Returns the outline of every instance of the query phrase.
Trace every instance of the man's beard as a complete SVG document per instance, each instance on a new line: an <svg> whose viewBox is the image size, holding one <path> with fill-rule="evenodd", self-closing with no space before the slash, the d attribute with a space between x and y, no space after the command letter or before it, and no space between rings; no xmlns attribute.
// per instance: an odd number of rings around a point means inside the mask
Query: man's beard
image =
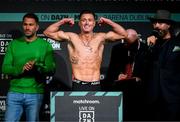
<svg viewBox="0 0 180 122"><path fill-rule="evenodd" d="M31 33L33 34L25 34L26 37L29 38L33 37L35 34Z"/></svg>
<svg viewBox="0 0 180 122"><path fill-rule="evenodd" d="M153 35L158 38L160 39L164 39L162 38L166 36L164 35L166 35L168 31L167 30L163 30L155 29L152 31L152 35Z"/></svg>

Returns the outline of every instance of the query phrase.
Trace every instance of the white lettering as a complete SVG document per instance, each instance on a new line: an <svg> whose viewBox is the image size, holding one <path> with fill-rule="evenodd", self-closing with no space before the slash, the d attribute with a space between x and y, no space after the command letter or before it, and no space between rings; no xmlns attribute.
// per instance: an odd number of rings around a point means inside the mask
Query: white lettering
<svg viewBox="0 0 180 122"><path fill-rule="evenodd" d="M78 110L87 110L87 106L82 107L84 106L82 106L78 108L80 109Z"/></svg>
<svg viewBox="0 0 180 122"><path fill-rule="evenodd" d="M0 106L5 105L5 100L1 100L0 102Z"/></svg>

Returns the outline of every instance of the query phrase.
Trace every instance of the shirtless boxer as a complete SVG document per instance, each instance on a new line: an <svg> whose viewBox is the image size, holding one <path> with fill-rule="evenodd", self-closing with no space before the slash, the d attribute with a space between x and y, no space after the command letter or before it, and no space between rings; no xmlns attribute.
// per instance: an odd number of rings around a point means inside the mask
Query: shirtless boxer
<svg viewBox="0 0 180 122"><path fill-rule="evenodd" d="M44 32L44 34L48 37L49 37L58 41L62 41L64 40L68 41L68 45L69 57L72 65L73 81L73 90L80 90L97 91L101 89L100 84L100 68L102 60L102 56L104 48L104 43L106 40L111 41L113 41L126 38L127 37L127 33L125 29L120 25L114 22L109 19L102 17L101 16L98 22L99 25L106 24L112 27L112 31L106 32L99 32L97 33L93 32L93 30L96 24L95 15L92 11L86 10L85 10L80 13L79 19L80 17L78 24L80 28L80 33L68 32L62 31L64 30L59 29L62 25L66 24L70 24L70 26L74 25L74 19L70 18L65 18L49 26Z"/></svg>

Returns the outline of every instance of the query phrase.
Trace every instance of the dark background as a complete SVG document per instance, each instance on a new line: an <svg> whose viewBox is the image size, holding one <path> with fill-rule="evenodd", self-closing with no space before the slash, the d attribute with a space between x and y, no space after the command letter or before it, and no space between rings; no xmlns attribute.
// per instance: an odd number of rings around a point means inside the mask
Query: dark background
<svg viewBox="0 0 180 122"><path fill-rule="evenodd" d="M65 13L78 13L84 9L88 9L92 10L96 13L121 13L119 14L127 13L136 14L140 13L149 14L155 13L157 9L165 9L169 10L173 14L180 15L180 0L1 0L0 7L0 13L15 13L13 14L20 13L25 13L29 12L40 13L60 13L58 14ZM50 91L68 90L69 87L71 87L71 67L68 59L68 55L66 46L66 42L60 42L61 50L55 50L55 56L57 65L57 69L55 75L47 78L47 83L48 81L46 93L47 96L45 100L45 105L43 109L43 114L49 116L49 100L48 96ZM21 21L0 21L0 41L8 42L13 39L22 35ZM146 42L146 38L151 31L151 25L148 19L145 21L128 21L117 22L125 28L132 28L136 29L138 33L142 35L141 37L144 42ZM103 56L103 60L101 70L101 81L106 77L107 69L109 64L109 60L111 55L111 49L117 42L113 43L106 43L104 52ZM0 54L0 72L1 76L0 83L0 101L4 101L8 90L9 83L10 77L7 76L1 73L1 67L4 56L4 54ZM40 21L40 29L38 33L39 34L46 39L43 35L41 35L43 31L46 27L54 22L50 21L46 22ZM64 26L63 29L69 31L80 32L76 23L73 29L68 26ZM107 31L111 29L107 26L97 27L96 26L95 31ZM0 120L3 120L3 114L4 110L0 109ZM176 26L179 26L180 21L180 17L178 17L177 22ZM7 47L7 45L1 44L1 49ZM40 118L45 121L48 117L46 118ZM4 34L7 36L3 37L3 35ZM0 106L4 106L1 103ZM1 15L0 20L2 20Z"/></svg>

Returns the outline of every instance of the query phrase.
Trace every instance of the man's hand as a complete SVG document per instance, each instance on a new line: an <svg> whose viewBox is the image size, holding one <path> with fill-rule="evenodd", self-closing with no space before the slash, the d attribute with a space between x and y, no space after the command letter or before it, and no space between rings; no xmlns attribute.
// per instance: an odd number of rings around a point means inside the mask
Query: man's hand
<svg viewBox="0 0 180 122"><path fill-rule="evenodd" d="M98 25L101 26L103 24L107 24L109 22L107 21L111 21L109 19L102 17L101 16L98 22Z"/></svg>
<svg viewBox="0 0 180 122"><path fill-rule="evenodd" d="M157 38L155 36L151 36L147 38L147 42L148 46L155 45Z"/></svg>
<svg viewBox="0 0 180 122"><path fill-rule="evenodd" d="M75 25L74 24L74 19L72 18L65 18L61 20L60 21L62 25L65 24L69 24L71 26Z"/></svg>
<svg viewBox="0 0 180 122"><path fill-rule="evenodd" d="M24 71L28 71L32 70L33 66L34 68L35 61L30 61L26 63L23 68L23 73Z"/></svg>
<svg viewBox="0 0 180 122"><path fill-rule="evenodd" d="M128 75L126 74L121 73L120 75L119 73L118 80L118 81L125 80L130 80L134 79L136 82L140 82L141 80L141 78L137 77L128 77Z"/></svg>
<svg viewBox="0 0 180 122"><path fill-rule="evenodd" d="M127 74L125 74L121 73L120 75L119 73L118 80L125 80L127 78Z"/></svg>

